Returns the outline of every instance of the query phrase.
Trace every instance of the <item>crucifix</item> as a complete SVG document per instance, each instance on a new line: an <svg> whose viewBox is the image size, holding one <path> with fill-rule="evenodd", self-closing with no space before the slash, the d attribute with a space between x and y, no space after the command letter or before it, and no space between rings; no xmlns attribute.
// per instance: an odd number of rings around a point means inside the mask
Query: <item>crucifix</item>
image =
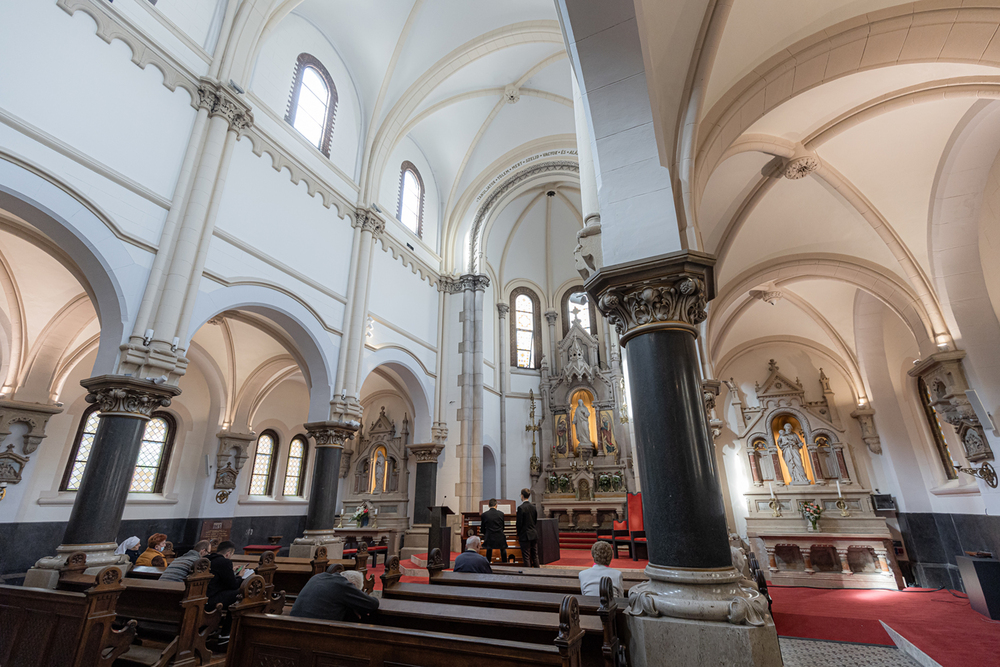
<svg viewBox="0 0 1000 667"><path fill-rule="evenodd" d="M581 324L582 325L579 318L579 314L582 310L578 307L574 306L571 310L572 316L572 324Z"/></svg>
<svg viewBox="0 0 1000 667"><path fill-rule="evenodd" d="M526 432L530 431L532 435L532 454L530 460L530 469L531 475L537 477L541 471L540 461L536 454L536 439L535 435L541 428L540 424L536 423L535 416L535 401L533 393L533 389L529 389L530 411L530 424L525 426Z"/></svg>

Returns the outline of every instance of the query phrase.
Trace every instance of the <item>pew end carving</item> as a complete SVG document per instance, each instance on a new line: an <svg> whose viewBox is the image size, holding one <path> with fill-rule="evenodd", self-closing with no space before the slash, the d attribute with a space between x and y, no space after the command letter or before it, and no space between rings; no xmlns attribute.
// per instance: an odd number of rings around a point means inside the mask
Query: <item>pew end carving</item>
<svg viewBox="0 0 1000 667"><path fill-rule="evenodd" d="M431 578L445 570L445 565L440 548L432 548L428 555L427 569Z"/></svg>
<svg viewBox="0 0 1000 667"><path fill-rule="evenodd" d="M561 603L559 613L559 631L554 643L559 649L563 667L577 667L581 664L580 655L580 650L584 634L580 624L580 611L578 599L571 595L567 595Z"/></svg>
<svg viewBox="0 0 1000 667"><path fill-rule="evenodd" d="M394 586L399 582L402 575L400 567L400 561L398 556L391 556L385 568L385 572L380 576L382 583L383 591Z"/></svg>

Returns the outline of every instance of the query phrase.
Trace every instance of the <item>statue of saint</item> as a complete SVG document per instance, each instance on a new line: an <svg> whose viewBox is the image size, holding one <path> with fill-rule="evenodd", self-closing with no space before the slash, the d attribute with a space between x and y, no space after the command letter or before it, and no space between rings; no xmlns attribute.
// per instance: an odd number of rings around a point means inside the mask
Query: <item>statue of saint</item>
<svg viewBox="0 0 1000 667"><path fill-rule="evenodd" d="M798 436L792 431L792 427L790 423L786 423L779 435L777 441L777 446L781 449L785 463L792 480L792 484L810 484L802 462L800 451L802 443Z"/></svg>
<svg viewBox="0 0 1000 667"><path fill-rule="evenodd" d="M584 405L582 399L578 399L578 405L574 412L574 423L579 447L588 447L593 448L593 444L591 440L589 426L589 418L590 414Z"/></svg>
<svg viewBox="0 0 1000 667"><path fill-rule="evenodd" d="M372 488L372 493L375 494L379 493L383 490L383 486L385 469L385 454L379 449L376 460L374 472L375 473Z"/></svg>

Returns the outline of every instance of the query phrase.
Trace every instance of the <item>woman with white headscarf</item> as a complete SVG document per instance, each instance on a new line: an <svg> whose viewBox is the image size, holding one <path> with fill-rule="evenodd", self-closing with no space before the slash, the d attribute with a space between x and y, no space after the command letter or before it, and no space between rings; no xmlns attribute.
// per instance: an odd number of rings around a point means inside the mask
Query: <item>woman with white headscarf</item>
<svg viewBox="0 0 1000 667"><path fill-rule="evenodd" d="M141 543L140 539L136 536L132 536L123 541L115 550L115 555L126 555L133 565L138 557L138 548Z"/></svg>

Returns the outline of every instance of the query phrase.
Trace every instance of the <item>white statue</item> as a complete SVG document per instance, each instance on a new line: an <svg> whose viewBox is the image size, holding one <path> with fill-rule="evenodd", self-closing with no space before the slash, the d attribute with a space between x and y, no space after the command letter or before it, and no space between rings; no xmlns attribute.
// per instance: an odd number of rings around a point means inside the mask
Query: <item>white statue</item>
<svg viewBox="0 0 1000 667"><path fill-rule="evenodd" d="M385 454L379 449L376 459L374 471L375 471L375 475L372 487L372 493L375 494L379 493L383 490L383 486L385 467Z"/></svg>
<svg viewBox="0 0 1000 667"><path fill-rule="evenodd" d="M802 462L800 452L801 446L801 442L798 436L792 431L792 427L790 423L786 423L779 435L777 441L777 446L781 449L786 466L792 479L792 484L810 484Z"/></svg>
<svg viewBox="0 0 1000 667"><path fill-rule="evenodd" d="M574 423L579 446L593 448L593 444L590 437L589 424L589 418L590 414L584 405L582 399L578 399L578 406L574 412Z"/></svg>

